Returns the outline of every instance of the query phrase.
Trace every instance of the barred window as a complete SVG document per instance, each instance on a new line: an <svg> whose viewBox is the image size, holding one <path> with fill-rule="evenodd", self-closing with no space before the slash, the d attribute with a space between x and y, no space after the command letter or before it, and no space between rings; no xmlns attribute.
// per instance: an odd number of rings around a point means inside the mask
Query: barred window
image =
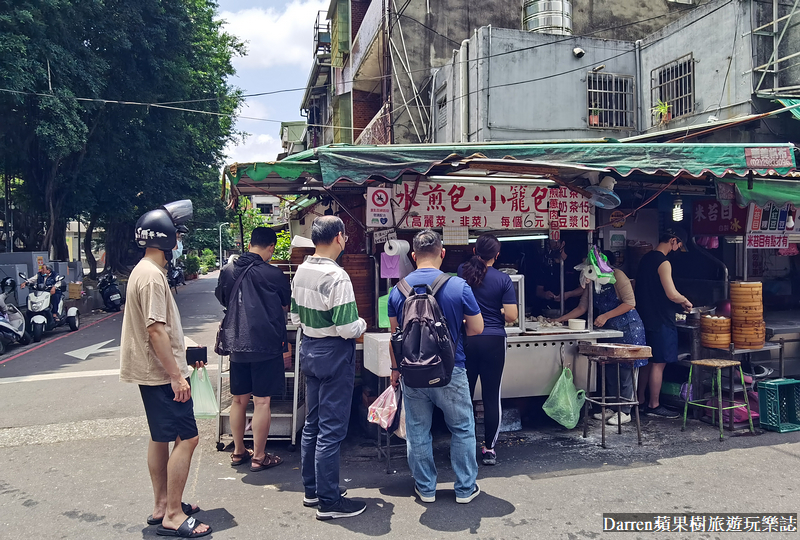
<svg viewBox="0 0 800 540"><path fill-rule="evenodd" d="M652 126L665 123L672 119L690 114L695 110L694 96L694 61L691 53L651 71L651 114Z"/></svg>
<svg viewBox="0 0 800 540"><path fill-rule="evenodd" d="M437 102L437 118L436 116L437 124L437 129L443 129L447 124L447 101L446 96Z"/></svg>
<svg viewBox="0 0 800 540"><path fill-rule="evenodd" d="M589 72L587 76L588 116L588 126L594 128L635 129L635 121L634 117L635 103L634 76Z"/></svg>

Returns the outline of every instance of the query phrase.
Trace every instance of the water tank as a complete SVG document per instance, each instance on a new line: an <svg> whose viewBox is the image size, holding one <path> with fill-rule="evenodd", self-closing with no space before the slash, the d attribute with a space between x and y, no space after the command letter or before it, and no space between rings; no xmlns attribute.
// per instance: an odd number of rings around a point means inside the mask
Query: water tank
<svg viewBox="0 0 800 540"><path fill-rule="evenodd" d="M566 0L525 0L523 7L523 30L560 35L572 35L572 9L570 1Z"/></svg>

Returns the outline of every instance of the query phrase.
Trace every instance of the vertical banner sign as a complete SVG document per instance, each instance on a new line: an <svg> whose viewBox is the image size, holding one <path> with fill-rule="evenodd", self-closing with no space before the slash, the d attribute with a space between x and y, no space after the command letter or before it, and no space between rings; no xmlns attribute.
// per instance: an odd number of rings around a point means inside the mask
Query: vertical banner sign
<svg viewBox="0 0 800 540"><path fill-rule="evenodd" d="M751 202L748 214L746 247L750 249L785 249L789 247L788 234L795 231L795 228L787 228L787 220L790 215L794 221L796 210L789 204L780 207L770 202L762 208Z"/></svg>
<svg viewBox="0 0 800 540"><path fill-rule="evenodd" d="M393 223L391 206L392 188L371 187L367 189L367 206L366 225L370 228L382 228L391 227Z"/></svg>
<svg viewBox="0 0 800 540"><path fill-rule="evenodd" d="M406 182L394 186L394 214L398 228L412 229L452 227L467 227L474 229L583 230L593 229L594 225L595 211L588 199L563 187L550 188L541 186L503 184L497 186L480 184L420 182L413 200L414 182Z"/></svg>

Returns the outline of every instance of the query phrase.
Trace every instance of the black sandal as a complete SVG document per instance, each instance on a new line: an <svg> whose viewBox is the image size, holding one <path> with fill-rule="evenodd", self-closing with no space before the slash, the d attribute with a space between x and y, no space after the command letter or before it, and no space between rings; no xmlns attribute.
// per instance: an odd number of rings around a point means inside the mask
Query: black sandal
<svg viewBox="0 0 800 540"><path fill-rule="evenodd" d="M231 466L236 467L241 465L250 461L253 455L253 450L246 449L245 454L239 454L231 453Z"/></svg>
<svg viewBox="0 0 800 540"><path fill-rule="evenodd" d="M200 511L200 507L194 507L190 504L182 502L181 505L183 513L188 516L192 515ZM147 519L147 525L161 525L163 521L163 517L159 519L155 519L151 514Z"/></svg>
<svg viewBox="0 0 800 540"><path fill-rule="evenodd" d="M279 456L266 453L264 458L261 460L257 460L253 459L250 468L250 472L257 472L271 468L279 465L284 461Z"/></svg>

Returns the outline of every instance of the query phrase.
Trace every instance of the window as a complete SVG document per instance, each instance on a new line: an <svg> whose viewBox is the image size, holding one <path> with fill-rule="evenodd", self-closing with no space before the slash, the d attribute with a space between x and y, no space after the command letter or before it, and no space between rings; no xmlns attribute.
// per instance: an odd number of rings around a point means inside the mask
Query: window
<svg viewBox="0 0 800 540"><path fill-rule="evenodd" d="M672 119L690 114L694 111L694 63L692 53L651 71L651 113L652 125L664 124Z"/></svg>
<svg viewBox="0 0 800 540"><path fill-rule="evenodd" d="M437 103L437 129L443 129L447 124L447 101L446 97L441 99Z"/></svg>
<svg viewBox="0 0 800 540"><path fill-rule="evenodd" d="M634 111L635 107L634 76L631 76L589 72L587 76L588 113L588 126L594 128L635 129Z"/></svg>
<svg viewBox="0 0 800 540"><path fill-rule="evenodd" d="M262 215L269 215L273 214L273 205L271 204L257 204L256 206L259 211L260 211Z"/></svg>

